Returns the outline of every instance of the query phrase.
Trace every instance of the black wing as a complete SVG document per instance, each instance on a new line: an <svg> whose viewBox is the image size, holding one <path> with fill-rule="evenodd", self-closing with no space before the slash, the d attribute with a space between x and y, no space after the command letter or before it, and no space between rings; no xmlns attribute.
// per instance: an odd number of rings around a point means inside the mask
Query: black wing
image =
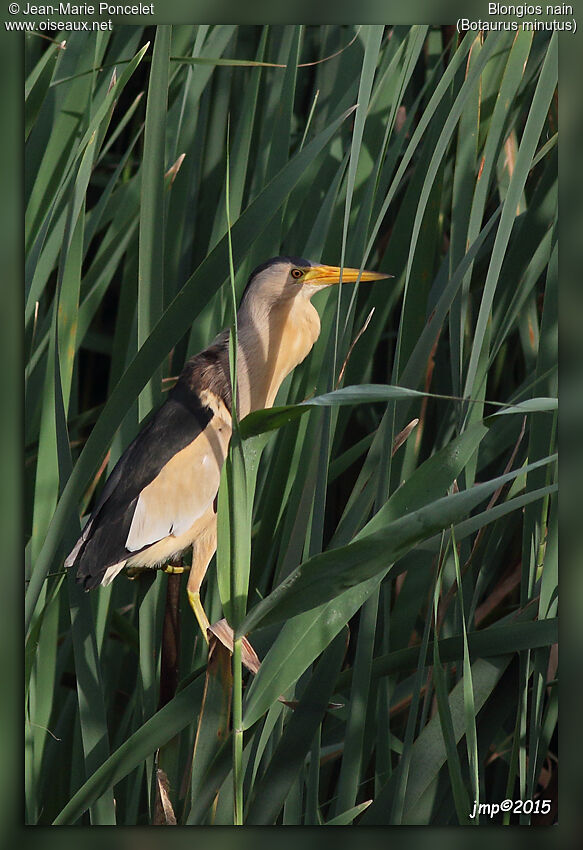
<svg viewBox="0 0 583 850"><path fill-rule="evenodd" d="M170 393L167 400L148 422L120 458L113 470L78 542L65 562L66 566L78 565L77 579L87 590L100 584L107 568L129 557L132 553L125 546L137 501L142 490L151 482L170 459L194 440L204 429L214 416L212 410L201 403L197 395L180 381Z"/></svg>

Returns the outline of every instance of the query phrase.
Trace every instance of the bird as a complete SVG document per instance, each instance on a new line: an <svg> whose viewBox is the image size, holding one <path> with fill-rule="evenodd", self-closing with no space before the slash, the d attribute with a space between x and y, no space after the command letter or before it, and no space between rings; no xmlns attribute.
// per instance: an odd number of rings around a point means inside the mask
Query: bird
<svg viewBox="0 0 583 850"><path fill-rule="evenodd" d="M217 498L222 466L227 454L232 431L232 393L229 362L229 329L221 332L207 348L189 359L161 407L149 418L113 468L75 546L65 560L65 568L77 567L76 579L85 590L108 585L123 570L163 569L173 573L172 562L192 546L192 561L187 584L187 597L206 642L211 627L200 598L201 585L217 546ZM280 256L264 262L252 271L236 312L238 334L236 410L239 419L256 410L272 407L283 379L308 356L320 333L320 316L310 300L315 293L339 282L373 281L390 277L384 273L325 265L299 257Z"/></svg>

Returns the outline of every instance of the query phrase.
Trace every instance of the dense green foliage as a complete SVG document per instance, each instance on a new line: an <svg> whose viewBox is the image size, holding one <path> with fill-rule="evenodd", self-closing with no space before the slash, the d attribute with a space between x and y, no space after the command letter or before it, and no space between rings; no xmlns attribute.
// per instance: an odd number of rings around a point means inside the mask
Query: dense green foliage
<svg viewBox="0 0 583 850"><path fill-rule="evenodd" d="M63 47L31 36L26 43L26 743L26 818L28 823L146 824L172 821L191 824L447 824L470 823L474 802L556 799L557 524L555 443L557 374L557 37L526 32L457 37L450 27L289 27L177 26L76 34ZM274 410L243 419L232 444L219 499L219 551L205 581L203 599L212 622L226 616L256 647L263 664L254 678L218 647L210 660L185 597L185 576L143 575L84 595L62 563L111 467L188 358L233 320L230 257L237 296L257 263L282 253L392 273L393 280L334 288L313 299L322 317L322 333L311 355L283 384ZM176 666L163 623L180 599Z"/></svg>

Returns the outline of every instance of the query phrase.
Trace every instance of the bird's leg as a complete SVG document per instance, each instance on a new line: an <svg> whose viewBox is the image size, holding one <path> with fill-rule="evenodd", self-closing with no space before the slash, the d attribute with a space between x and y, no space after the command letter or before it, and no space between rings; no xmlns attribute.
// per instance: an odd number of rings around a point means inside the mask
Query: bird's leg
<svg viewBox="0 0 583 850"><path fill-rule="evenodd" d="M216 548L216 530L209 529L206 534L202 535L196 542L193 548L192 564L187 586L187 593L190 605L194 613L206 642L209 642L208 633L210 623L205 612L200 599L200 588L207 571L209 563Z"/></svg>
<svg viewBox="0 0 583 850"><path fill-rule="evenodd" d="M205 640L208 644L209 640L208 635L208 629L210 628L210 624L200 600L200 595L199 590L193 591L187 588L187 593L190 605L196 617Z"/></svg>
<svg viewBox="0 0 583 850"><path fill-rule="evenodd" d="M224 618L211 626L200 600L200 589L211 559L216 550L216 520L206 528L204 533L198 537L193 547L192 564L187 586L187 592L190 605L197 619L205 640L209 642L209 633L213 634L229 651L233 653L234 637L233 630ZM261 663L249 641L244 637L242 641L242 662L255 675L258 671Z"/></svg>

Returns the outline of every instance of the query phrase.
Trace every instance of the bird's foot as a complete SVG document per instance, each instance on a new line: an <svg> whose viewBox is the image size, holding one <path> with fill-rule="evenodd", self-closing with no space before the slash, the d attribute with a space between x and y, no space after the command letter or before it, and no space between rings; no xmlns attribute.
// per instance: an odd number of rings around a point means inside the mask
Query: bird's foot
<svg viewBox="0 0 583 850"><path fill-rule="evenodd" d="M190 570L190 567L181 565L176 565L169 563L162 568L164 573L171 574L181 574Z"/></svg>
<svg viewBox="0 0 583 850"><path fill-rule="evenodd" d="M234 642L234 634L232 629L225 618L209 626L209 630L232 654ZM241 638L242 648L241 657L243 665L255 675L259 670L261 662L251 644L246 637ZM297 708L298 704L298 700L288 700L282 695L277 698L282 703L293 710ZM328 710L332 710L342 708L344 704L336 703L328 703Z"/></svg>
<svg viewBox="0 0 583 850"><path fill-rule="evenodd" d="M234 634L226 619L223 619L212 625L210 623L203 608L198 591L187 590L189 602L198 622L203 635L208 644L209 640L209 633L213 635L232 653L234 644ZM261 662L247 638L242 637L242 661L245 667L255 674L258 672Z"/></svg>
<svg viewBox="0 0 583 850"><path fill-rule="evenodd" d="M234 634L226 619L223 619L208 627L210 632L232 653L234 645ZM241 656L242 662L246 668L254 674L258 673L261 663L256 653L251 644L245 636L241 640Z"/></svg>

